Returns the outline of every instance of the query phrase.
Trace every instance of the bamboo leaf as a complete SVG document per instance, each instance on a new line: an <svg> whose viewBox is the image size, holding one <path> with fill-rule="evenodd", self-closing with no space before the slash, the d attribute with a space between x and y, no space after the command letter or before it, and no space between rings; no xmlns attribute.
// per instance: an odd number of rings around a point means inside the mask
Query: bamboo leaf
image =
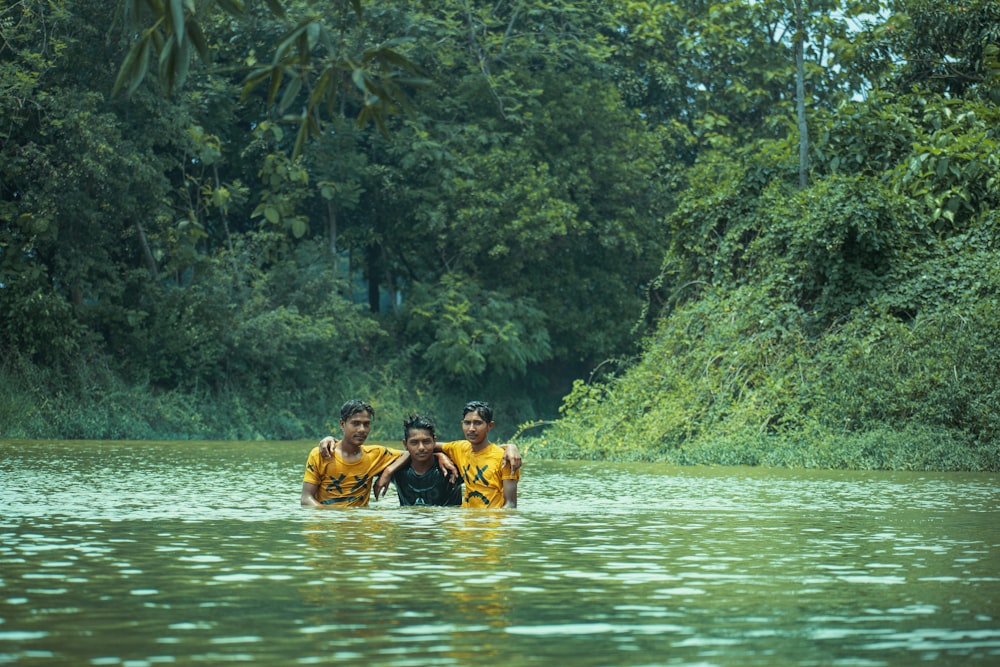
<svg viewBox="0 0 1000 667"><path fill-rule="evenodd" d="M171 91L175 89L182 88L186 80L190 66L192 45L190 41L184 41L180 48L175 50L174 79L168 84Z"/></svg>
<svg viewBox="0 0 1000 667"><path fill-rule="evenodd" d="M231 15L236 16L242 15L244 11L244 6L242 0L217 0L218 4L222 7L222 9Z"/></svg>
<svg viewBox="0 0 1000 667"><path fill-rule="evenodd" d="M293 45L297 43L307 29L308 22L303 22L290 31L281 41L275 49L274 62L278 62L287 58L286 53Z"/></svg>
<svg viewBox="0 0 1000 667"><path fill-rule="evenodd" d="M178 46L183 45L185 38L185 33L184 0L168 0L170 12L170 17L175 38Z"/></svg>
<svg viewBox="0 0 1000 667"><path fill-rule="evenodd" d="M150 49L150 40L148 34L144 34L140 39L133 44L120 68L111 94L115 94L128 84L128 95L132 95L145 76L148 69Z"/></svg>
<svg viewBox="0 0 1000 667"><path fill-rule="evenodd" d="M306 139L309 135L309 131L304 118L299 125L299 130L295 137L295 145L292 149L292 154L295 158L302 154L302 148L306 143Z"/></svg>
<svg viewBox="0 0 1000 667"><path fill-rule="evenodd" d="M188 30L190 42L194 46L202 60L207 62L210 56L210 52L207 42L198 22L192 19L188 26Z"/></svg>
<svg viewBox="0 0 1000 667"><path fill-rule="evenodd" d="M167 82L168 90L173 79L174 69L174 53L176 49L176 44L174 40L167 40L159 53L158 71L161 80Z"/></svg>
<svg viewBox="0 0 1000 667"><path fill-rule="evenodd" d="M302 79L298 77L294 77L284 91L278 107L279 112L284 112L295 100L302 87Z"/></svg>
<svg viewBox="0 0 1000 667"><path fill-rule="evenodd" d="M283 78L283 69L279 66L275 66L271 68L271 80L268 95L268 102L272 102L275 100Z"/></svg>
<svg viewBox="0 0 1000 667"><path fill-rule="evenodd" d="M280 18L284 18L285 14L284 8L280 0L265 0L265 2L274 14Z"/></svg>
<svg viewBox="0 0 1000 667"><path fill-rule="evenodd" d="M315 48L321 34L322 26L317 21L311 21L306 28L306 33L308 37L308 47L311 52Z"/></svg>
<svg viewBox="0 0 1000 667"><path fill-rule="evenodd" d="M310 109L314 108L323 98L326 94L327 90L329 86L333 70L327 69L319 77L309 98L308 105Z"/></svg>
<svg viewBox="0 0 1000 667"><path fill-rule="evenodd" d="M367 93L368 89L366 82L366 78L364 70L360 68L355 68L352 72L352 80L357 88L364 93Z"/></svg>

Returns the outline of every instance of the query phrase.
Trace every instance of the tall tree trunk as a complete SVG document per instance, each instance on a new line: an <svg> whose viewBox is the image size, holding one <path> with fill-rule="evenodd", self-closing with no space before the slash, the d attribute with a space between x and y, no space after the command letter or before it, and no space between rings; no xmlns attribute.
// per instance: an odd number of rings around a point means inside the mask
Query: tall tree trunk
<svg viewBox="0 0 1000 667"><path fill-rule="evenodd" d="M808 156L809 142L805 111L805 91L804 52L805 28L803 14L802 0L795 0L796 24L795 52L796 66L796 102L799 136L799 179L800 187L805 188L808 184L808 173L809 169Z"/></svg>
<svg viewBox="0 0 1000 667"><path fill-rule="evenodd" d="M328 201L328 225L329 247L333 269L335 273L338 267L337 242L337 234L338 230L337 221L337 213L336 208L332 201Z"/></svg>
<svg viewBox="0 0 1000 667"><path fill-rule="evenodd" d="M149 247L148 240L140 221L136 219L135 227L143 253L147 268L153 279L158 278L158 269L154 258Z"/></svg>
<svg viewBox="0 0 1000 667"><path fill-rule="evenodd" d="M368 279L368 293L369 307L371 312L376 314L380 312L380 277L381 273L380 266L380 246L376 244L371 244L367 249Z"/></svg>

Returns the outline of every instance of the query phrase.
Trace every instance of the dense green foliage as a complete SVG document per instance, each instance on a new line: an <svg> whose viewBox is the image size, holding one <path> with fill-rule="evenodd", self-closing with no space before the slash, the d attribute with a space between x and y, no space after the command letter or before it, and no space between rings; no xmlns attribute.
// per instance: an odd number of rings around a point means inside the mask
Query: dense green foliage
<svg viewBox="0 0 1000 667"><path fill-rule="evenodd" d="M737 152L703 151L686 172L677 207L669 217L670 245L652 297L660 305L639 360L610 379L578 384L563 404L563 418L532 441L532 456L574 456L629 460L867 468L1000 470L1000 329L995 325L1000 311L1000 88L998 3L910 2L903 13L856 35L849 51L860 61L870 48L898 58L899 64L861 70L869 78L865 92L830 107L817 100L810 127L815 136L810 185L798 187L793 135L742 142Z"/></svg>
<svg viewBox="0 0 1000 667"><path fill-rule="evenodd" d="M999 469L999 250L1000 2L981 0L815 0L797 17L795 0L638 2L631 0L364 2L353 0L123 0L115 17L97 0L19 0L0 9L0 436L302 438L330 429L338 403L356 395L373 401L386 418L375 435L394 438L398 416L420 409L449 424L461 402L478 396L498 405L502 438L521 428L531 455L822 466ZM802 50L808 140L801 143L796 111L796 42Z"/></svg>

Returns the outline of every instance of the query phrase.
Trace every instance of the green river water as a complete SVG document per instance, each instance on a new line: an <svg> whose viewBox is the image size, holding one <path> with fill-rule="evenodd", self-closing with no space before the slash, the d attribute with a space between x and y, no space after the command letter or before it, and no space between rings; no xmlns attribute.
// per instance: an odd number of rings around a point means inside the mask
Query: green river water
<svg viewBox="0 0 1000 667"><path fill-rule="evenodd" d="M432 665L713 666L821 666L1000 665L1000 479L997 475L705 468L534 461L526 454L517 511L398 507L393 496L360 510L299 508L302 471L310 443L0 442L0 665L87 665L342 664L401 667Z"/></svg>

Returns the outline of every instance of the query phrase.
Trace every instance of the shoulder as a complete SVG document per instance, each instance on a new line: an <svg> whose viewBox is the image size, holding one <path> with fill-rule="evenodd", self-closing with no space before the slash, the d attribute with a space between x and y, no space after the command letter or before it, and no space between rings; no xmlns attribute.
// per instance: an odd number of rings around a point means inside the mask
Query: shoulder
<svg viewBox="0 0 1000 667"><path fill-rule="evenodd" d="M393 456L399 456L402 451L380 445L362 445L361 449L364 455L369 456L382 456L386 455Z"/></svg>
<svg viewBox="0 0 1000 667"><path fill-rule="evenodd" d="M466 440L459 440L457 441L452 441L441 443L439 443L441 447L446 453L452 451L462 451L471 449L471 444Z"/></svg>
<svg viewBox="0 0 1000 667"><path fill-rule="evenodd" d="M485 447L478 452L479 455L484 456L495 457L497 456L502 457L504 454L504 449L498 445L494 443L490 443Z"/></svg>

